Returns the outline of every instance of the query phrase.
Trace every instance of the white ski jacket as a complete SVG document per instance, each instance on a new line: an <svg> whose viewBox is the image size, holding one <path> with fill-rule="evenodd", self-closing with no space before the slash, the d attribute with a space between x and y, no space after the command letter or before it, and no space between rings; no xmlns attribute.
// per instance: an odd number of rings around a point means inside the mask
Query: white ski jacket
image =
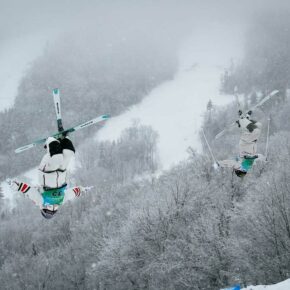
<svg viewBox="0 0 290 290"><path fill-rule="evenodd" d="M46 142L47 146L47 152L42 159L39 166L38 170L38 174L39 184L44 187L54 188L58 188L66 184L67 184L67 168L74 154L73 150L63 149L62 154L56 154L52 156L49 151L49 143L57 141L55 138L49 137Z"/></svg>
<svg viewBox="0 0 290 290"><path fill-rule="evenodd" d="M247 171L256 161L266 161L266 157L261 154L257 154L257 142L260 136L262 124L259 122L253 122L246 118L239 119L239 121L241 132L239 144L239 156L234 160L226 160L218 161L219 167L227 167L239 170ZM246 162L247 157L254 157L254 162L248 167L243 164L248 162ZM253 126L252 127L250 132L249 126Z"/></svg>
<svg viewBox="0 0 290 290"><path fill-rule="evenodd" d="M253 126L255 127L251 133L247 128L251 123L252 122L245 118L241 120L239 120L239 121L241 128L241 134L239 144L239 153L240 157L242 157L246 155L252 155L252 156L257 154L257 142L260 136L261 132L262 124L259 122L254 123Z"/></svg>

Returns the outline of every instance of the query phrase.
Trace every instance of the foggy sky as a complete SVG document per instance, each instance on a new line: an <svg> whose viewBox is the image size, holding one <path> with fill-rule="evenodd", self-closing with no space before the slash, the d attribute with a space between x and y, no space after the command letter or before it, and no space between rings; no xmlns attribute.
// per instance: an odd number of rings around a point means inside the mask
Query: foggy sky
<svg viewBox="0 0 290 290"><path fill-rule="evenodd" d="M115 18L116 15L122 16L125 21L127 18L132 19L131 25L134 25L133 21L139 22L145 25L153 21L156 26L161 25L167 26L169 30L175 28L184 29L184 25L200 26L204 23L211 21L223 22L228 25L237 23L246 25L254 14L263 11L270 11L273 13L278 13L286 10L289 11L290 4L288 1L256 0L251 1L227 0L217 1L171 0L164 1L160 0L86 0L82 1L76 0L52 0L48 1L42 0L27 0L23 1L19 0L0 0L0 40L3 41L8 38L41 31L45 32L52 29L60 31L84 25L87 21L98 24L102 21L108 23L117 25L120 18ZM136 18L132 18L134 14Z"/></svg>

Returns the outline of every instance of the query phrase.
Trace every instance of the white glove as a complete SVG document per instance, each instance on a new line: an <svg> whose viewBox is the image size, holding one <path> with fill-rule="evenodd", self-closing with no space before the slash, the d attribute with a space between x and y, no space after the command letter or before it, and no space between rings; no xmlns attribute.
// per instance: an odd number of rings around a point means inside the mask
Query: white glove
<svg viewBox="0 0 290 290"><path fill-rule="evenodd" d="M86 193L95 187L93 186L84 187L80 186L81 191L85 193Z"/></svg>
<svg viewBox="0 0 290 290"><path fill-rule="evenodd" d="M262 154L257 154L258 156L257 160L259 161L266 162L267 162L267 160L266 156L265 156Z"/></svg>
<svg viewBox="0 0 290 290"><path fill-rule="evenodd" d="M213 164L213 168L216 170L218 170L219 166L220 165L216 162Z"/></svg>
<svg viewBox="0 0 290 290"><path fill-rule="evenodd" d="M9 179L6 180L6 181L9 185L12 190L14 191L18 191L19 185L20 183L15 180Z"/></svg>

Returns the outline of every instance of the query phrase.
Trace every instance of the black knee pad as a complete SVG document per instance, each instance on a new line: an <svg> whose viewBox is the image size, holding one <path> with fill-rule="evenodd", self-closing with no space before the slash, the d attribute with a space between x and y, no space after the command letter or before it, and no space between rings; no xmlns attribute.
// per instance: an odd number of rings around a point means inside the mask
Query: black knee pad
<svg viewBox="0 0 290 290"><path fill-rule="evenodd" d="M51 158L53 155L62 154L62 148L61 144L57 141L52 141L54 142L49 143L49 151Z"/></svg>
<svg viewBox="0 0 290 290"><path fill-rule="evenodd" d="M71 140L67 138L63 138L65 139L60 140L60 145L61 143L62 150L65 149L71 150L71 151L75 152L75 149L73 145Z"/></svg>

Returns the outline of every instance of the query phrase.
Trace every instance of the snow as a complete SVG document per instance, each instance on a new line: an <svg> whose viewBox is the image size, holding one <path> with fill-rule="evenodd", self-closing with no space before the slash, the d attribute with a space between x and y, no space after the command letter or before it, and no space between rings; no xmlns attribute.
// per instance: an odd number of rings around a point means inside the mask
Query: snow
<svg viewBox="0 0 290 290"><path fill-rule="evenodd" d="M16 204L16 202L17 196L21 196L20 195L18 192L14 192L10 187L6 180L0 183L0 185L3 190L4 197L4 201L7 205L10 208L14 208ZM24 181L30 184L31 185L37 185L38 177L38 172L37 167L29 170L22 174L20 179L18 180ZM14 177L12 179L19 179Z"/></svg>
<svg viewBox="0 0 290 290"><path fill-rule="evenodd" d="M224 27L213 24L210 29L204 28L207 32L201 31L197 34L195 33L186 40L180 51L179 69L173 80L165 82L151 91L149 95L143 99L141 103L132 107L126 112L120 116L114 117L106 122L105 126L98 132L96 139L101 141L106 140L117 140L123 129L130 126L135 119L139 120L142 124L150 126L159 133L158 149L161 163L163 169L167 169L182 160L188 157L187 150L189 145L197 151L201 150L199 135L199 131L201 127L203 115L205 111L207 103L211 99L214 105L223 105L231 101L233 97L220 94L221 76L225 67L228 67L232 56L236 57L240 57L240 45L241 37L236 33L234 34ZM231 43L224 41L224 37L231 41ZM230 34L234 36L229 37Z"/></svg>
<svg viewBox="0 0 290 290"><path fill-rule="evenodd" d="M265 285L253 286L249 286L240 290L289 290L290 288L290 279L289 279L282 282L272 285Z"/></svg>
<svg viewBox="0 0 290 290"><path fill-rule="evenodd" d="M8 208L13 208L15 206L15 202L14 193L12 189L10 188L9 184L5 181L3 182L1 182L0 186L1 186L4 196L3 200L5 204L6 204Z"/></svg>
<svg viewBox="0 0 290 290"><path fill-rule="evenodd" d="M219 95L220 70L218 68L201 66L198 65L188 71L179 71L173 80L164 83L152 91L140 104L133 107L123 115L113 118L107 122L106 126L98 133L97 138L100 140L113 140L118 138L122 130L131 125L133 120L138 120L145 125L150 125L159 133L159 143L158 141L159 155L164 169L168 168L177 162L187 157L186 149L190 146L194 147L196 150L200 150L200 143L198 133L202 123L202 116L207 104L210 99L223 105L231 100L228 96L223 96Z"/></svg>

